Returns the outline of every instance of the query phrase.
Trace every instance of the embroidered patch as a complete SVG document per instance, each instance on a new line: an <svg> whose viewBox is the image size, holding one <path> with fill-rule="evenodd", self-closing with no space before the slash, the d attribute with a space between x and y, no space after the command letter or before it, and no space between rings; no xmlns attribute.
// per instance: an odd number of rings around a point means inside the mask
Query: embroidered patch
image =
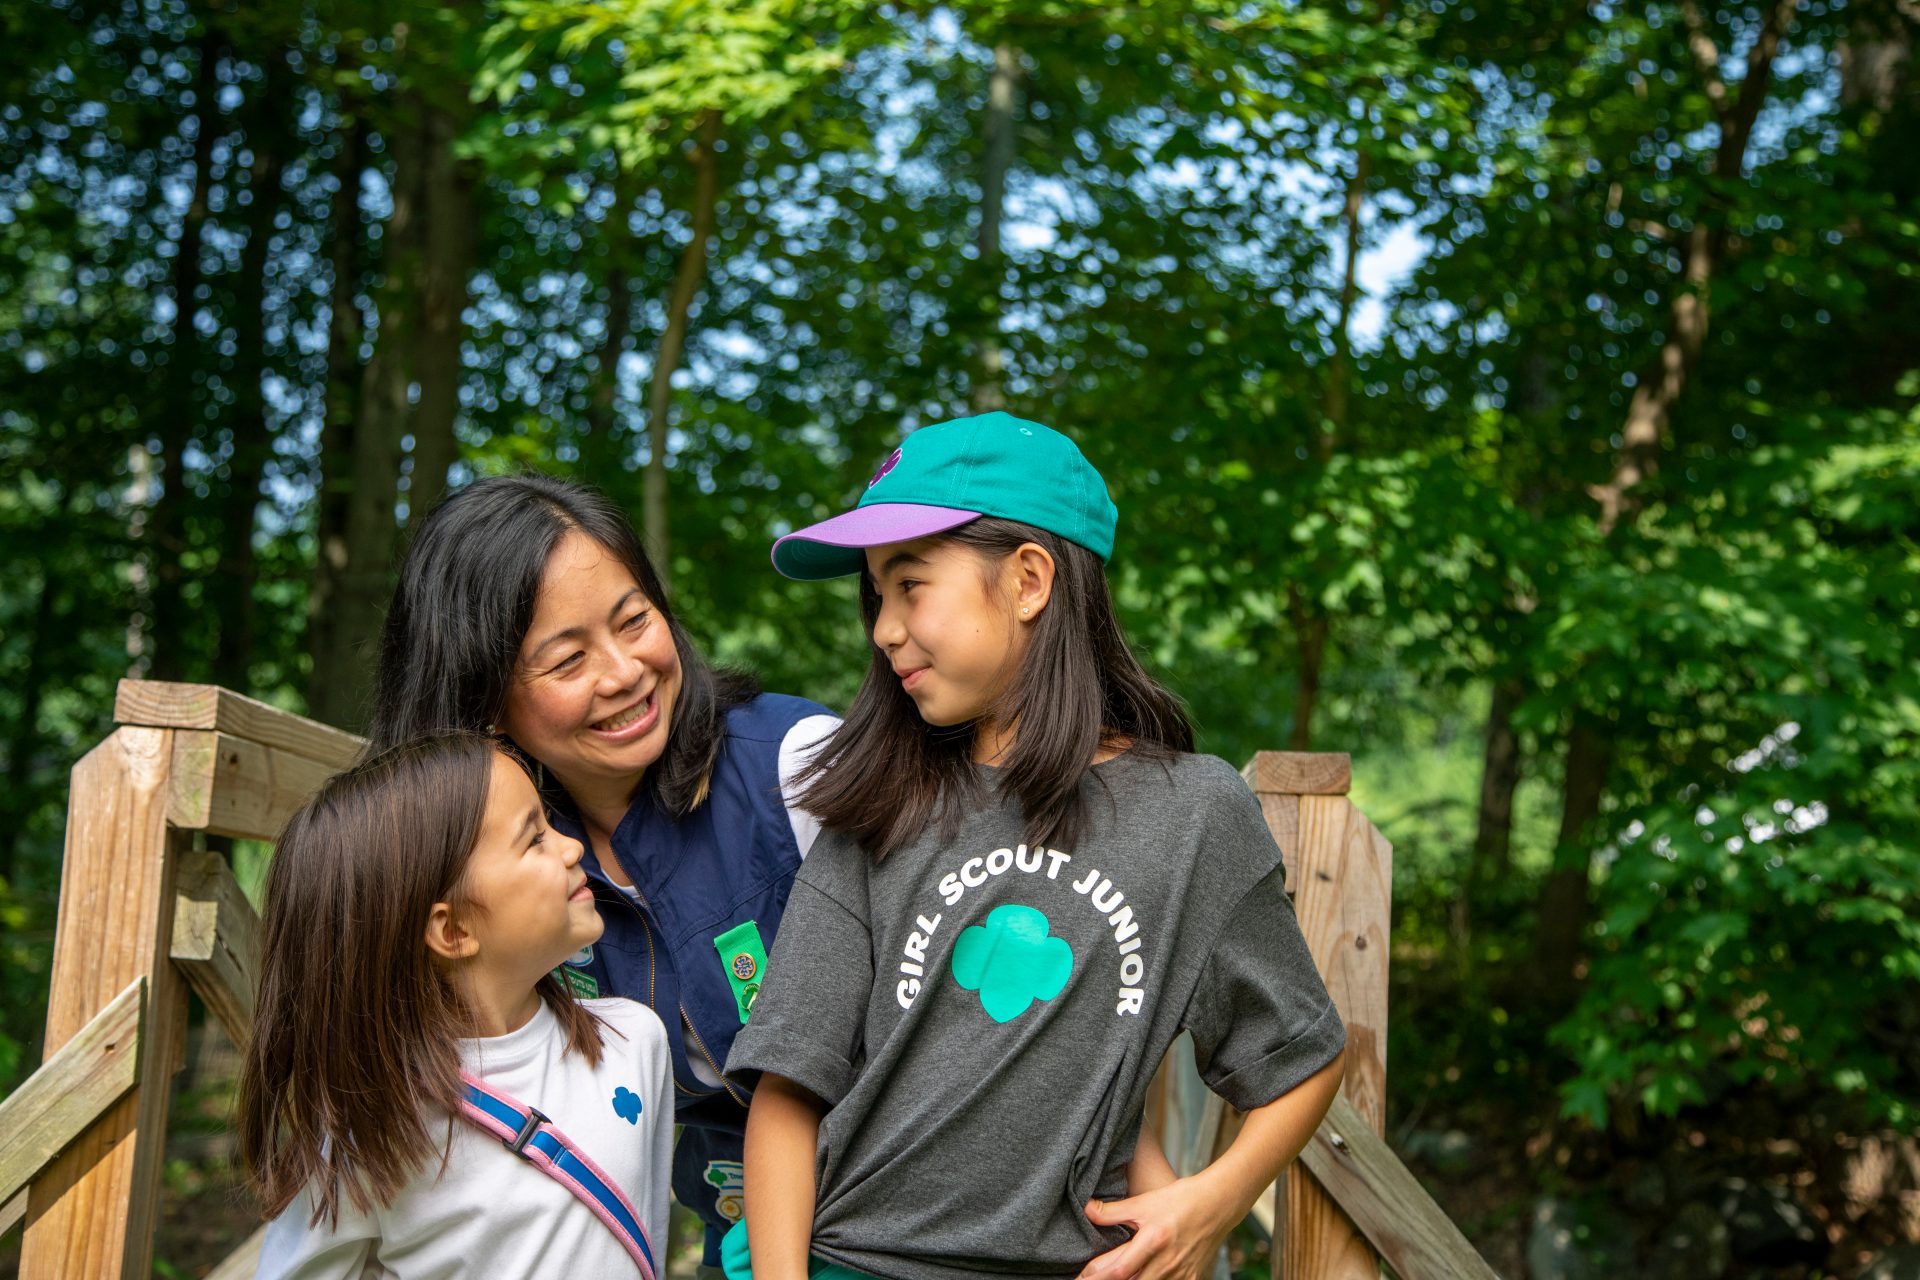
<svg viewBox="0 0 1920 1280"><path fill-rule="evenodd" d="M636 1124L643 1111L642 1098L623 1086L619 1086L613 1096L612 1103L615 1113L632 1124Z"/></svg>
<svg viewBox="0 0 1920 1280"><path fill-rule="evenodd" d="M742 1024L746 1023L766 967L766 949L755 921L747 921L728 930L714 939L714 946L725 971L736 1001L736 1008Z"/></svg>
<svg viewBox="0 0 1920 1280"><path fill-rule="evenodd" d="M898 464L902 456L902 449L896 448L882 464L871 478L867 487L870 489L876 485L890 473Z"/></svg>
<svg viewBox="0 0 1920 1280"><path fill-rule="evenodd" d="M580 949L575 955L567 959L564 963L569 966L584 967L591 964L594 956L593 945L589 944Z"/></svg>
<svg viewBox="0 0 1920 1280"><path fill-rule="evenodd" d="M577 999L593 999L599 996L598 982L590 975L563 965L552 971L552 975Z"/></svg>
<svg viewBox="0 0 1920 1280"><path fill-rule="evenodd" d="M963 989L978 992L984 1011L995 1021L1003 1024L1020 1016L1037 1000L1051 1000L1065 988L1075 963L1070 945L1062 938L1050 936L1050 922L1044 913L1030 906L1003 903L990 913L984 925L969 926L957 939L951 961L952 976Z"/></svg>
<svg viewBox="0 0 1920 1280"><path fill-rule="evenodd" d="M708 1163L702 1179L716 1189L716 1211L730 1222L739 1222L743 1213L744 1172L742 1163L737 1161L717 1160Z"/></svg>

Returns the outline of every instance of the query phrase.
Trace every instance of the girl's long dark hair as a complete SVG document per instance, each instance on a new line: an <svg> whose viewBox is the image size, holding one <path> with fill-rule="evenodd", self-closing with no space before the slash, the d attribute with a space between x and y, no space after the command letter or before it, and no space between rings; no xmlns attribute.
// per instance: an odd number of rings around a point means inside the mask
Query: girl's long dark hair
<svg viewBox="0 0 1920 1280"><path fill-rule="evenodd" d="M1083 829L1086 815L1080 784L1102 746L1158 758L1193 750L1193 726L1180 700L1148 675L1131 652L1115 611L1103 566L1093 552L1041 529L985 516L943 535L941 541L965 546L980 555L987 575L1025 542L1037 544L1053 557L1056 572L1049 604L1034 624L1026 655L991 714L995 724L1018 726L1014 744L998 771L998 786L1019 799L1031 843L1072 845ZM974 725L938 729L924 722L877 645L870 669L842 725L829 737L802 778L804 789L796 801L828 827L849 834L878 858L898 849L938 819L949 833L982 797L972 762ZM870 576L862 571L860 610L870 637L881 602Z"/></svg>
<svg viewBox="0 0 1920 1280"><path fill-rule="evenodd" d="M313 1189L313 1223L336 1220L343 1200L362 1213L388 1202L445 1143L434 1137L432 1116L457 1116L461 1082L457 1039L478 1033L452 973L428 952L424 933L435 902L477 910L462 890L463 875L482 826L498 743L480 734L454 733L416 739L372 757L332 779L288 821L270 865L264 903L264 932L255 1024L246 1049L235 1112L240 1156L268 1217L279 1214L304 1187ZM596 1065L601 1056L600 1020L546 975L537 990L561 1022L569 1048Z"/></svg>
<svg viewBox="0 0 1920 1280"><path fill-rule="evenodd" d="M704 800L722 740L725 712L759 692L757 681L747 673L710 667L698 653L671 608L663 586L628 518L604 495L591 487L536 474L484 478L450 495L429 514L406 555L384 625L369 736L374 750L426 733L457 729L483 732L500 719L548 560L568 532L583 532L626 568L670 631L682 672L665 748L645 777L665 809L680 818Z"/></svg>

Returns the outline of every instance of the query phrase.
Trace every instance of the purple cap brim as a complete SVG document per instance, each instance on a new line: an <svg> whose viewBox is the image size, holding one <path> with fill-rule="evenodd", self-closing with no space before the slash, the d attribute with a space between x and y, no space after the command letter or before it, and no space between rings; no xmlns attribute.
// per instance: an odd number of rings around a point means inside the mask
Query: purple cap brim
<svg viewBox="0 0 1920 1280"><path fill-rule="evenodd" d="M981 512L918 504L872 503L780 537L771 550L775 568L786 577L802 580L818 580L858 573L864 565L865 548L917 539L946 531L979 518Z"/></svg>

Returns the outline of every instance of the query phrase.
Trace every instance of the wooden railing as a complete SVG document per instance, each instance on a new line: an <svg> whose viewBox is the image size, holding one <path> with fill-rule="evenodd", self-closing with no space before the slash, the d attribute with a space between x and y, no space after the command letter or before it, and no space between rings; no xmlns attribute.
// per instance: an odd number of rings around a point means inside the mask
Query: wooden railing
<svg viewBox="0 0 1920 1280"><path fill-rule="evenodd" d="M0 1105L0 1233L27 1219L21 1273L25 1279L149 1276L171 1077L183 1062L189 988L240 1045L252 1026L259 922L223 856L204 847L204 834L269 840L321 781L356 758L363 743L348 734L216 687L125 680L116 699L118 728L73 768L43 1065ZM1296 1167L1255 1208L1254 1218L1274 1239L1275 1275L1283 1280L1376 1279L1383 1259L1402 1280L1493 1280L1493 1272L1383 1142L1391 850L1347 796L1350 767L1345 755L1259 753L1245 771L1285 857L1290 890L1305 936L1350 1031L1344 1091ZM1157 1080L1150 1108L1177 1165L1187 1172L1211 1159L1231 1139L1238 1119L1198 1082L1189 1053L1175 1052ZM216 1280L250 1276L260 1248L258 1232L212 1273Z"/></svg>
<svg viewBox="0 0 1920 1280"><path fill-rule="evenodd" d="M195 847L203 834L272 840L291 813L326 777L353 761L363 744L355 737L216 687L129 681L120 684L114 715L120 726L72 768L43 1066L0 1107L0 1228L27 1219L20 1272L25 1278L148 1277L168 1119L169 1081L184 1061L188 987L197 992L237 1043L244 1043L252 1018L257 919L222 856ZM250 1271L250 1258L237 1256L220 1273Z"/></svg>
<svg viewBox="0 0 1920 1280"><path fill-rule="evenodd" d="M1272 1240L1275 1280L1378 1280L1382 1260L1403 1280L1495 1280L1495 1273L1384 1142L1392 847L1348 797L1352 769L1348 754L1259 752L1241 772L1257 796L1286 868L1287 885L1304 938L1349 1032L1342 1090L1325 1120L1282 1182L1256 1202L1252 1217ZM1238 1129L1239 1118L1200 1083L1189 1045L1170 1053L1149 1106L1178 1172L1191 1173L1222 1152Z"/></svg>

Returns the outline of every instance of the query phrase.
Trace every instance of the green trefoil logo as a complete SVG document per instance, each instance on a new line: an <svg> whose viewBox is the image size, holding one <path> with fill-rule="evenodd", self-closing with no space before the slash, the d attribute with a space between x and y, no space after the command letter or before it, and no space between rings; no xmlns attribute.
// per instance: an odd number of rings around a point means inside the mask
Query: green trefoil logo
<svg viewBox="0 0 1920 1280"><path fill-rule="evenodd" d="M1006 1023L1020 1016L1037 1000L1051 1000L1063 990L1073 972L1073 950L1063 938L1051 936L1048 916L1033 907L1008 903L993 909L984 924L965 928L957 939L950 966L955 980L964 989L977 992L986 1013L998 1023Z"/></svg>

